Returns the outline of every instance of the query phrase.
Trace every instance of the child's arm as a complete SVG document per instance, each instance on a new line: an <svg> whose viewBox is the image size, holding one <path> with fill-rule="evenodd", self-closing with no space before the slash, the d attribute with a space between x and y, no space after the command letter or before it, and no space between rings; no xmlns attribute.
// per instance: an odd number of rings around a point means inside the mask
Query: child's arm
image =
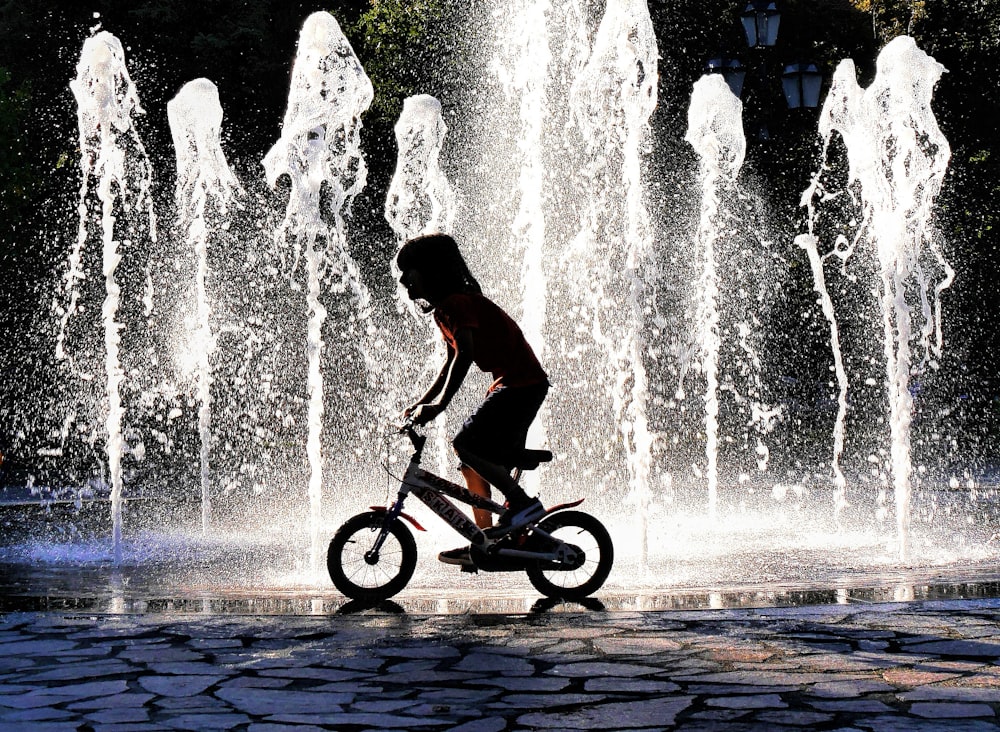
<svg viewBox="0 0 1000 732"><path fill-rule="evenodd" d="M455 357L454 350L449 344L446 344L446 360L435 379L423 396L422 396L413 404L405 410L404 415L408 415L421 405L431 403L440 393L447 379L451 364Z"/></svg>
<svg viewBox="0 0 1000 732"><path fill-rule="evenodd" d="M413 417L415 424L424 424L431 421L444 411L460 387L472 364L473 336L471 329L461 329L455 334L456 348L447 344L447 358L438 376L425 394L414 404L404 411L404 417Z"/></svg>

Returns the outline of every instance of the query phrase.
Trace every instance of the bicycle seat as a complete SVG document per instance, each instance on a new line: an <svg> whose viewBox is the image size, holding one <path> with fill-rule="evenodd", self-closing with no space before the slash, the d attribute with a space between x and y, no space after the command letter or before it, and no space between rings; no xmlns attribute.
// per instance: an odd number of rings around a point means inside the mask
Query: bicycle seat
<svg viewBox="0 0 1000 732"><path fill-rule="evenodd" d="M538 467L542 463L552 461L553 455L549 450L523 449L514 459L513 464L509 466L511 469L516 468L523 470L532 470Z"/></svg>

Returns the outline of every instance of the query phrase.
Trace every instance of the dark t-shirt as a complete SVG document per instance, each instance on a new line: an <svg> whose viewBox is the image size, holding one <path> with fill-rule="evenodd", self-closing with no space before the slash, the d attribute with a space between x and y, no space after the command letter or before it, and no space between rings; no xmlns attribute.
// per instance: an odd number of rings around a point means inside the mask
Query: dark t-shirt
<svg viewBox="0 0 1000 732"><path fill-rule="evenodd" d="M434 317L447 343L453 348L457 348L455 335L459 330L468 329L472 330L473 361L482 371L491 373L495 380L491 389L501 386L516 387L547 383L547 376L519 327L500 307L481 294L467 293L458 293L449 296L434 309Z"/></svg>

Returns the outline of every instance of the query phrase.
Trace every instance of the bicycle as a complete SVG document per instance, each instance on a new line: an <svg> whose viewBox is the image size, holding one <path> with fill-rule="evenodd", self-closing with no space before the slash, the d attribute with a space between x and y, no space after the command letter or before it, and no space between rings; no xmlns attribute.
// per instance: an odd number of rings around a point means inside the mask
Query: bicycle
<svg viewBox="0 0 1000 732"><path fill-rule="evenodd" d="M416 431L412 422L399 427L399 434L406 434L414 449L394 502L388 506L375 506L346 520L331 540L327 555L327 569L336 588L347 597L368 602L383 601L404 589L412 577L417 561L416 541L406 522L417 531L427 531L411 516L403 512L405 499L412 493L471 544L472 567L462 566L462 571L525 572L533 587L547 597L576 601L594 593L603 585L611 571L615 553L610 535L601 522L589 514L574 510L584 499L555 506L531 522L514 528L500 526L482 530L448 498L498 514L506 510L502 505L472 493L466 488L419 467L426 437ZM550 451L524 449L511 466L513 479L553 458Z"/></svg>

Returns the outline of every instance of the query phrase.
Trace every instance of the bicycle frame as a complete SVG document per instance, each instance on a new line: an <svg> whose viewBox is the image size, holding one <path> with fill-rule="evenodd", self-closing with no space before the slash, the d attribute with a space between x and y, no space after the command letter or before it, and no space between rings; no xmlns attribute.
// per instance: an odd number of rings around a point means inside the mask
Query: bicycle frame
<svg viewBox="0 0 1000 732"><path fill-rule="evenodd" d="M470 541L473 546L484 549L503 539L506 535L492 539L461 511L448 497L469 505L499 514L505 509L502 505L472 493L467 488L440 477L420 467L420 461L426 437L415 432L412 426L405 426L400 430L407 434L415 449L401 483L395 502L386 509L386 525L402 515L422 531L420 525L402 511L406 496L412 493L457 532ZM500 548L499 555L511 558L571 561L576 551L561 542L557 542L557 546L553 551L545 552L526 551L510 548ZM368 554L377 555L386 535L383 531ZM576 505L583 501L579 501L569 504L563 504L549 509L545 515ZM531 530L549 539L554 538L533 523Z"/></svg>
<svg viewBox="0 0 1000 732"><path fill-rule="evenodd" d="M401 512L403 501L408 494L414 495L457 532L477 546L483 546L487 540L486 535L464 512L448 499L448 496L468 505L498 513L504 510L502 506L490 500L471 493L468 489L422 469L415 460L411 462L402 481L396 502L389 510L391 516L395 507Z"/></svg>
<svg viewBox="0 0 1000 732"><path fill-rule="evenodd" d="M405 426L404 430L413 445L414 451L400 485L396 501L388 509L388 519L392 520L401 515L404 501L407 495L413 494L456 531L476 546L483 547L487 542L486 534L447 497L453 498L468 505L497 513L504 511L504 506L472 493L465 487L440 477L419 466L426 437Z"/></svg>

